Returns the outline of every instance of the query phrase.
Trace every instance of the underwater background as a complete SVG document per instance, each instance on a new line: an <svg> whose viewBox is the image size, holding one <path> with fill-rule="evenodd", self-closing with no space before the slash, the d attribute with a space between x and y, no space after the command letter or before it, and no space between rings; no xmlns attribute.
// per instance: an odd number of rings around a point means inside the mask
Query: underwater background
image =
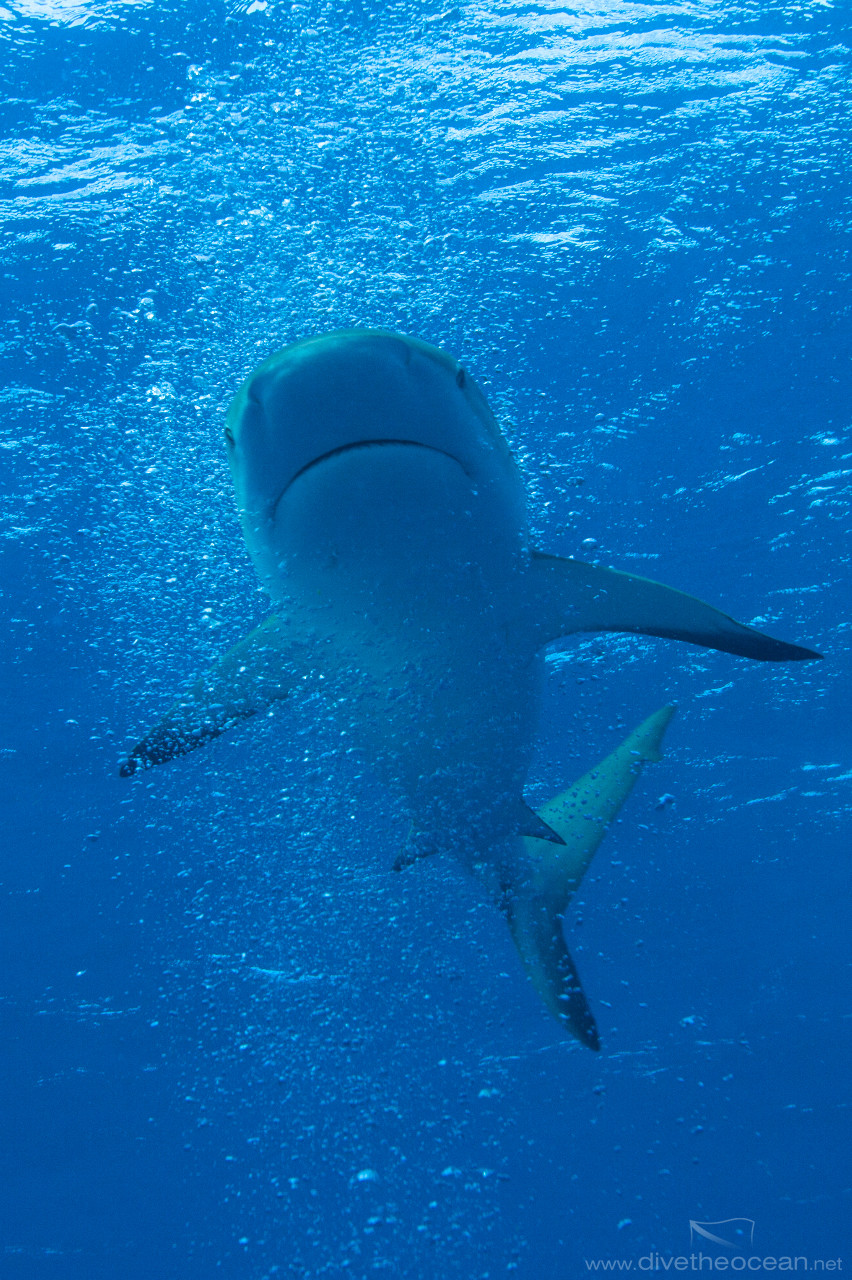
<svg viewBox="0 0 852 1280"><path fill-rule="evenodd" d="M711 1254L852 1260L850 890L850 632L852 8L839 0L631 0L295 1L0 0L2 278L0 844L0 1274L13 1280L264 1280L276 1276L558 1280L587 1274L595 1262L690 1255L690 1222L751 1221L754 1237ZM240 382L267 353L301 336L360 324L415 334L458 355L482 385L523 469L537 545L658 578L827 657L807 667L752 663L684 645L632 637L583 636L550 658L530 800L539 804L584 772L657 706L678 702L663 763L647 768L566 917L566 931L602 1034L600 1056L563 1037L524 976L503 920L456 864L434 859L394 876L406 816L345 756L319 702L279 708L184 760L129 781L117 775L122 756L187 683L267 612L239 530L222 439L223 412Z"/></svg>

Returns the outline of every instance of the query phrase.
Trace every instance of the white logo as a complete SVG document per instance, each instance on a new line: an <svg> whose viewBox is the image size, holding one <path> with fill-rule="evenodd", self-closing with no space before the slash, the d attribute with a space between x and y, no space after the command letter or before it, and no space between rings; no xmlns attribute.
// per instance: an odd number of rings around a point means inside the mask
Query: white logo
<svg viewBox="0 0 852 1280"><path fill-rule="evenodd" d="M690 1219L690 1244L706 1240L730 1248L741 1249L753 1246L754 1221L746 1218L732 1218L726 1220L702 1223Z"/></svg>

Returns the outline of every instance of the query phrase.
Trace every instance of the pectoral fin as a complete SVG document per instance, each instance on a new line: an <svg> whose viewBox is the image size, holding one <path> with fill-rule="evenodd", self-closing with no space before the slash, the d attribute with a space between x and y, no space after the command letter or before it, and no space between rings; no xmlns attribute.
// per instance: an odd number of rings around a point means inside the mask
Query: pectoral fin
<svg viewBox="0 0 852 1280"><path fill-rule="evenodd" d="M278 615L273 615L232 648L181 697L174 702L164 718L132 751L120 769L121 776L127 776L187 753L219 735L231 726L265 708L288 693L286 654L290 646L288 625Z"/></svg>
<svg viewBox="0 0 852 1280"><path fill-rule="evenodd" d="M702 601L657 582L615 570L534 552L532 566L534 622L541 644L581 631L631 632L686 641L699 645L763 661L799 661L820 658L821 654L806 648L780 641L744 625Z"/></svg>

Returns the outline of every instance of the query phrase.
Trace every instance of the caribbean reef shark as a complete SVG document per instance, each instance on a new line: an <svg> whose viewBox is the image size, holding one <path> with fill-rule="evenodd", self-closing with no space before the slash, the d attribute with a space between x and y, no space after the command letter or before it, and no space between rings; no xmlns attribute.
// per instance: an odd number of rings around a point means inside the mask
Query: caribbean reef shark
<svg viewBox="0 0 852 1280"><path fill-rule="evenodd" d="M644 762L657 760L671 707L655 713L596 769L536 813L521 798L533 748L545 645L577 632L630 632L675 639L762 661L799 661L820 657L813 651L770 638L687 594L633 575L543 553L531 546L520 474L477 383L453 357L421 341L381 331L351 330L305 339L271 356L245 381L230 407L224 433L246 546L276 612L201 677L129 756L122 768L124 776L184 754L302 686L306 676L321 678L349 746L360 750L406 799L413 827L396 867L437 852L451 853L477 878L505 914L522 960L544 1002L566 1030L595 1050L599 1036L562 933L562 915L605 831Z"/></svg>

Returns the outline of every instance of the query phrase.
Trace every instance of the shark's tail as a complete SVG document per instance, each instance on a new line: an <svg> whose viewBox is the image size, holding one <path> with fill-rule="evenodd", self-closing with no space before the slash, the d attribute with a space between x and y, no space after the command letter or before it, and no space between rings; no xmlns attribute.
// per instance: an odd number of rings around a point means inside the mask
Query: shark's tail
<svg viewBox="0 0 852 1280"><path fill-rule="evenodd" d="M507 899L506 912L511 932L526 970L547 1007L568 1032L590 1048L598 1052L601 1046L594 1017L583 992L577 972L563 935L561 914L555 911L547 900L519 891Z"/></svg>
<svg viewBox="0 0 852 1280"><path fill-rule="evenodd" d="M608 826L628 796L644 764L661 760L661 740L675 709L668 705L652 715L597 767L537 811L545 823L565 841L560 845L535 837L523 836L531 868L531 876L506 897L505 908L512 934L525 968L547 1007L568 1032L595 1051L601 1047L598 1032L563 935L562 918L569 901L580 882Z"/></svg>

